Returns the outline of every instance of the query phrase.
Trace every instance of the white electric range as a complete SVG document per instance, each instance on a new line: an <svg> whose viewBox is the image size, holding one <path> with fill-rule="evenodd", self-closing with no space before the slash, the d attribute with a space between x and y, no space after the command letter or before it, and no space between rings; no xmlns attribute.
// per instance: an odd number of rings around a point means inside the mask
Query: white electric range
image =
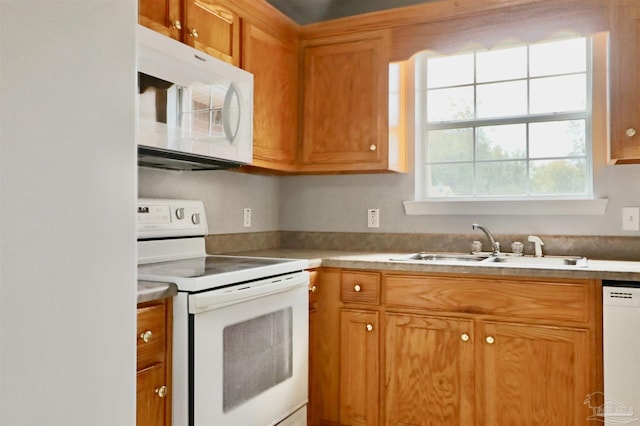
<svg viewBox="0 0 640 426"><path fill-rule="evenodd" d="M308 291L309 277L307 260L218 255L206 254L205 237L209 229L202 201L182 200L140 199L138 203L138 280L176 283L179 292L174 301L173 360L173 424L202 426L215 425L236 426L306 425L308 369Z"/></svg>

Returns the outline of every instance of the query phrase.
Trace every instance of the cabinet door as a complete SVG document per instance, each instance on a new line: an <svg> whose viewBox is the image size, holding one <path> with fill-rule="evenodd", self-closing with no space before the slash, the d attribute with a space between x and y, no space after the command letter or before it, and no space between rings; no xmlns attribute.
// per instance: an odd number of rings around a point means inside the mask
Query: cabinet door
<svg viewBox="0 0 640 426"><path fill-rule="evenodd" d="M640 80L638 76L640 65L640 2L636 0L611 0L610 5L610 114L611 125L610 156L613 161L640 163Z"/></svg>
<svg viewBox="0 0 640 426"><path fill-rule="evenodd" d="M340 275L340 270L321 268L318 275L318 284L316 292L317 308L316 353L314 357L315 368L312 372L315 389L315 394L312 404L315 406L317 425L339 425L340 397Z"/></svg>
<svg viewBox="0 0 640 426"><path fill-rule="evenodd" d="M591 413L583 402L594 389L589 388L590 367L593 365L589 349L589 332L585 330L521 324L508 324L487 322L482 325L482 335L479 342L483 358L485 425L518 425L522 426L551 425L585 425Z"/></svg>
<svg viewBox="0 0 640 426"><path fill-rule="evenodd" d="M138 0L138 20L140 24L165 35L173 38L177 40L181 40L183 22L182 21L181 0Z"/></svg>
<svg viewBox="0 0 640 426"><path fill-rule="evenodd" d="M137 426L155 426L170 425L172 421L165 415L168 413L166 405L169 401L168 396L168 387L165 381L165 364L161 363L150 367L137 373Z"/></svg>
<svg viewBox="0 0 640 426"><path fill-rule="evenodd" d="M340 424L370 426L378 425L379 391L379 345L378 312L350 310L342 310L341 315L341 328L340 399Z"/></svg>
<svg viewBox="0 0 640 426"><path fill-rule="evenodd" d="M235 13L217 1L205 0L187 0L185 4L185 26L184 41L195 48L235 65L239 65L240 59L240 17Z"/></svg>
<svg viewBox="0 0 640 426"><path fill-rule="evenodd" d="M349 171L384 170L388 164L388 146L389 38L383 31L364 35L357 39L333 40L326 42L315 40L303 50L304 68L303 134L301 167L302 171Z"/></svg>
<svg viewBox="0 0 640 426"><path fill-rule="evenodd" d="M318 418L317 411L317 400L316 391L317 387L316 380L318 368L317 360L318 340L317 334L318 330L317 295L318 285L318 271L310 271L309 296L309 370L308 397L309 401L307 409L307 415L308 425L317 425Z"/></svg>
<svg viewBox="0 0 640 426"><path fill-rule="evenodd" d="M290 40L284 40L269 33L250 23L245 23L243 30L244 35L243 52L243 68L254 74L254 166L278 170L289 171L295 169L298 134L298 51L297 42Z"/></svg>
<svg viewBox="0 0 640 426"><path fill-rule="evenodd" d="M474 326L473 321L463 319L399 314L387 314L385 348L386 358L385 381L385 406L386 418L385 425L448 426L458 425L463 426L474 425L474 419Z"/></svg>

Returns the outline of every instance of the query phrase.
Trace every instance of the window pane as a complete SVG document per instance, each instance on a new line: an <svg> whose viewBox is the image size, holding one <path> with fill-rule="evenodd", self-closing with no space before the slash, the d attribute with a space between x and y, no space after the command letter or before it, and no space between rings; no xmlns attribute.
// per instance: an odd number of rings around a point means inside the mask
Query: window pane
<svg viewBox="0 0 640 426"><path fill-rule="evenodd" d="M458 163L454 164L450 164L430 165L426 167L427 197L460 197L472 195L473 187L473 163Z"/></svg>
<svg viewBox="0 0 640 426"><path fill-rule="evenodd" d="M585 120L569 120L553 122L531 123L529 128L530 140L529 154L530 158L540 158L572 156L582 156L586 155L586 127Z"/></svg>
<svg viewBox="0 0 640 426"><path fill-rule="evenodd" d="M474 56L472 52L471 54L456 55L444 57L429 58L427 62L427 87L431 88L472 84L474 80Z"/></svg>
<svg viewBox="0 0 640 426"><path fill-rule="evenodd" d="M512 125L486 126L477 128L477 160L494 160L503 159L526 158L526 124L514 124Z"/></svg>
<svg viewBox="0 0 640 426"><path fill-rule="evenodd" d="M524 45L523 47L504 49L482 52L477 53L477 69L476 74L477 82L485 82L526 78L527 74L527 49Z"/></svg>
<svg viewBox="0 0 640 426"><path fill-rule="evenodd" d="M427 162L464 161L469 161L473 160L473 128L434 130L428 132L427 137Z"/></svg>
<svg viewBox="0 0 640 426"><path fill-rule="evenodd" d="M526 161L503 161L501 162L494 162L478 163L476 169L477 173L476 180L476 185L477 195L484 196L510 195L515 196L526 194Z"/></svg>
<svg viewBox="0 0 640 426"><path fill-rule="evenodd" d="M582 38L566 40L531 45L530 50L530 76L536 76L560 74L586 71L586 39Z"/></svg>
<svg viewBox="0 0 640 426"><path fill-rule="evenodd" d="M522 81L477 85L477 112L478 118L488 118L503 117L517 115L523 115L527 113L527 86L526 81Z"/></svg>
<svg viewBox="0 0 640 426"><path fill-rule="evenodd" d="M582 74L575 75L534 79L530 81L530 113L535 114L574 111L585 111L587 104L586 75Z"/></svg>
<svg viewBox="0 0 640 426"><path fill-rule="evenodd" d="M428 91L427 108L427 118L428 122L439 122L472 119L474 115L473 108L473 87L461 87L457 88L432 90Z"/></svg>
<svg viewBox="0 0 640 426"><path fill-rule="evenodd" d="M530 189L532 194L541 195L556 195L560 194L573 195L585 194L587 191L586 175L587 177L586 164L585 160L541 160L539 161L531 161L530 166L531 181L530 182Z"/></svg>

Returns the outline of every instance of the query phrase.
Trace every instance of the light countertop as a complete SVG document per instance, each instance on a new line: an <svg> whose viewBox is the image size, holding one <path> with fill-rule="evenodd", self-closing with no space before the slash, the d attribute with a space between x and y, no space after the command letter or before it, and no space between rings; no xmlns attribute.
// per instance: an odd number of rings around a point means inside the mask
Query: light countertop
<svg viewBox="0 0 640 426"><path fill-rule="evenodd" d="M592 279L627 281L640 281L640 262L588 259L588 267L564 266L551 266L493 263L476 263L462 262L456 263L431 261L427 262L395 261L389 260L409 253L395 253L358 252L342 251L276 248L242 252L229 254L240 255L283 258L308 259L310 264L310 268L323 267L382 270L404 272L422 272L512 276L545 277Z"/></svg>

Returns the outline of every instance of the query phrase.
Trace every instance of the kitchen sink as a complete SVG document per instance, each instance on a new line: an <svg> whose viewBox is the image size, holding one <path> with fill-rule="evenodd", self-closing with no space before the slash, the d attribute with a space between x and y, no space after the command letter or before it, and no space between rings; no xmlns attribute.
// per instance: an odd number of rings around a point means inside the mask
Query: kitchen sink
<svg viewBox="0 0 640 426"><path fill-rule="evenodd" d="M436 252L420 252L407 255L395 257L390 259L392 261L399 261L419 263L455 263L486 264L490 263L495 264L530 266L534 267L557 266L588 267L588 262L586 257L574 256L545 256L541 257L527 256L517 256L509 254L502 254L495 256L490 253L480 253L476 254L460 253Z"/></svg>
<svg viewBox="0 0 640 426"><path fill-rule="evenodd" d="M505 264L520 265L543 266L564 266L587 267L588 265L587 257L571 256L545 256L541 257L525 256L498 256L488 258L487 262L501 263Z"/></svg>
<svg viewBox="0 0 640 426"><path fill-rule="evenodd" d="M445 253L441 252L437 253L427 252L421 252L389 259L393 261L406 261L413 262L417 261L422 262L479 262L489 258L489 254L478 254L456 253Z"/></svg>

